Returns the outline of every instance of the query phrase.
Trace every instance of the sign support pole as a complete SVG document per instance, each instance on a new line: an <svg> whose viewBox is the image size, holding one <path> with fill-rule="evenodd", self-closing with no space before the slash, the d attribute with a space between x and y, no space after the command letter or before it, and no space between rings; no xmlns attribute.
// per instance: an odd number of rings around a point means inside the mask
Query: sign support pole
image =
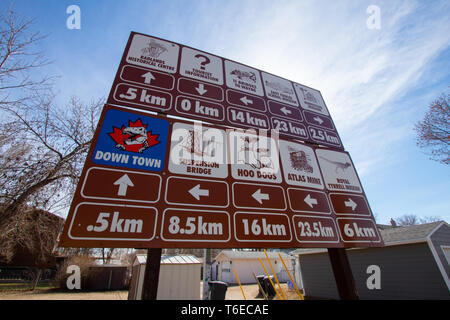
<svg viewBox="0 0 450 320"><path fill-rule="evenodd" d="M208 283L211 279L211 257L212 249L210 248L205 248L204 250L204 254L203 275L203 300L209 300L209 290L210 292L209 283Z"/></svg>
<svg viewBox="0 0 450 320"><path fill-rule="evenodd" d="M158 288L159 274L161 262L161 258L162 250L161 248L149 248L147 252L147 258L144 279L142 294L142 300L156 300L157 296Z"/></svg>
<svg viewBox="0 0 450 320"><path fill-rule="evenodd" d="M350 265L348 259L345 248L328 248L328 253L332 267L337 287L339 294L341 300L359 300L359 296L356 288L355 283Z"/></svg>

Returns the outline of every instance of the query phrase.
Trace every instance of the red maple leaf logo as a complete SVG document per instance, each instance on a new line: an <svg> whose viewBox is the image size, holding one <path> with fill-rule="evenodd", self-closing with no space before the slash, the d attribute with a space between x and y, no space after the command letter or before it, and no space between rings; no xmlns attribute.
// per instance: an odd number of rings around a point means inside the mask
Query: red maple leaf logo
<svg viewBox="0 0 450 320"><path fill-rule="evenodd" d="M107 134L114 140L116 144L116 148L127 151L134 152L142 153L146 149L147 149L161 142L156 139L160 136L157 134L152 134L151 130L147 132L147 124L142 123L141 118L133 122L130 119L127 127L123 126L119 130L119 128L113 126L113 132Z"/></svg>

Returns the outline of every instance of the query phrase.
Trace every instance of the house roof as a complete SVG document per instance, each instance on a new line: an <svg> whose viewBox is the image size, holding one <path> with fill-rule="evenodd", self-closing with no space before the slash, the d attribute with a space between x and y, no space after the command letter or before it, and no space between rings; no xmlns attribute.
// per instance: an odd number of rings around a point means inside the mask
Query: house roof
<svg viewBox="0 0 450 320"><path fill-rule="evenodd" d="M198 264L202 263L198 260L198 258L192 255L163 255L161 258L161 264ZM134 265L139 264L145 264L147 259L147 255L145 254L137 254L135 260L136 258Z"/></svg>
<svg viewBox="0 0 450 320"><path fill-rule="evenodd" d="M262 251L240 251L228 250L224 250L219 253L215 259L216 260L222 254L227 256L230 260L235 259L256 259L260 258L262 259L266 259L266 254ZM278 253L278 251L267 251L267 253L269 257L269 259L274 259L279 258ZM292 259L293 257L283 252L280 252L282 258L285 259Z"/></svg>
<svg viewBox="0 0 450 320"><path fill-rule="evenodd" d="M417 225L402 226L394 227L389 227L384 225L380 228L377 224L381 236L386 246L387 245L398 245L410 243L415 242L425 242L430 235L441 225L446 223L444 220L435 222ZM298 249L294 251L291 253L297 255L300 254L305 254L326 251L326 249Z"/></svg>
<svg viewBox="0 0 450 320"><path fill-rule="evenodd" d="M161 259L161 264L199 264L201 263L195 256L191 255L173 255L169 256L162 256Z"/></svg>
<svg viewBox="0 0 450 320"><path fill-rule="evenodd" d="M435 222L417 225L403 226L381 230L380 229L380 233L385 243L401 242L414 240L417 241L421 240L426 241L428 237L434 229L438 227L442 223L446 222L440 221Z"/></svg>

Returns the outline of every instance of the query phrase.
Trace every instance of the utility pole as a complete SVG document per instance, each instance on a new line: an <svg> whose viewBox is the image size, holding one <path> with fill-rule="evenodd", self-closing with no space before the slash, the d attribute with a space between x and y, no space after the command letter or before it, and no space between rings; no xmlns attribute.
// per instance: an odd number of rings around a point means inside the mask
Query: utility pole
<svg viewBox="0 0 450 320"><path fill-rule="evenodd" d="M211 254L212 249L211 248L207 248L205 250L204 248L204 253L203 274L203 300L208 300L209 296L209 285L208 283L211 279Z"/></svg>

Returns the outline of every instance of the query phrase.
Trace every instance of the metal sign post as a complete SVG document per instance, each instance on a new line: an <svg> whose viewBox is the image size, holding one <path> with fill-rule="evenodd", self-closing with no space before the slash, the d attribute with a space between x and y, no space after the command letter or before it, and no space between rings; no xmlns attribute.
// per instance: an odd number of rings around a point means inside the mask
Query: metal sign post
<svg viewBox="0 0 450 320"><path fill-rule="evenodd" d="M142 296L142 300L157 300L158 285L162 248L152 248L152 249L148 249L147 254L147 258L143 285Z"/></svg>
<svg viewBox="0 0 450 320"><path fill-rule="evenodd" d="M352 272L345 249L343 248L328 248L328 253L332 267L337 287L341 300L359 300L359 296L356 288L355 283Z"/></svg>

